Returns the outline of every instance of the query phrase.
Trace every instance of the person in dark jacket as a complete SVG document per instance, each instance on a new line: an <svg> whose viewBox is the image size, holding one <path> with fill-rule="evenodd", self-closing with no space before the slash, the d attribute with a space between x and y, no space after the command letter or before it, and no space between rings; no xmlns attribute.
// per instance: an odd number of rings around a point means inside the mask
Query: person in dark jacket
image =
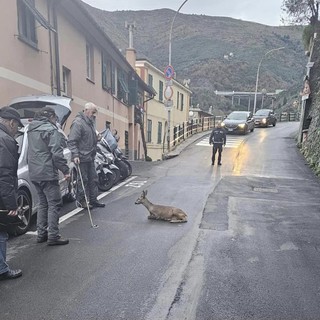
<svg viewBox="0 0 320 320"><path fill-rule="evenodd" d="M17 133L19 127L24 127L21 122L19 113L14 109L10 107L4 107L0 109L0 209L8 210L8 216L15 217L18 213L17 193L18 183L17 173L19 156L17 143L14 137ZM0 224L0 280L13 279L21 276L23 272L19 269L15 270L10 269L6 261L6 254L8 235L7 230L7 226Z"/></svg>
<svg viewBox="0 0 320 320"><path fill-rule="evenodd" d="M57 117L53 108L49 107L43 107L36 115L34 119L30 124L28 130L28 161L29 173L32 182L36 188L39 199L39 205L37 215L37 242L40 243L48 241L47 244L51 246L56 245L64 245L69 243L69 240L61 237L59 233L59 213L62 206L62 201L59 182L59 170L63 173L66 180L70 179L69 167L63 153L63 144L65 141L63 136L56 125Z"/></svg>
<svg viewBox="0 0 320 320"><path fill-rule="evenodd" d="M218 150L218 165L222 165L221 161L223 146L224 145L225 147L226 143L226 135L225 130L222 128L220 120L217 124L217 127L212 130L209 140L209 145L213 144L212 155L212 165L214 165L215 161L215 156Z"/></svg>
<svg viewBox="0 0 320 320"><path fill-rule="evenodd" d="M77 201L83 209L88 207L85 201L85 192L89 201L89 208L96 207L105 207L105 204L101 203L97 200L98 192L98 178L94 161L96 153L98 138L95 127L95 117L97 113L97 106L91 102L87 102L84 107L84 111L79 113L73 121L68 138L68 147L72 154L72 159L77 166L78 164L82 177L85 189L85 191L82 189L82 185L79 180L78 187Z"/></svg>

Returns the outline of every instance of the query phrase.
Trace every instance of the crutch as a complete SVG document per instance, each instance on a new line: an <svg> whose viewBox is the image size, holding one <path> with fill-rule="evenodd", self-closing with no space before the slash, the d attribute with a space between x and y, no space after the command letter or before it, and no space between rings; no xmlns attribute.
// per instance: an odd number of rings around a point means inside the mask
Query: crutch
<svg viewBox="0 0 320 320"><path fill-rule="evenodd" d="M28 225L28 222L24 214L25 213L23 213L26 208L24 206L23 208L19 207L17 210L17 217L26 225ZM5 214L9 213L9 210L2 210L1 208L0 213L7 213Z"/></svg>
<svg viewBox="0 0 320 320"><path fill-rule="evenodd" d="M93 228L97 228L100 226L93 224L93 222L92 217L90 209L89 204L87 197L86 192L84 185L82 176L80 168L80 166L81 165L77 164L79 174L82 187L84 193L85 199L86 204L89 216L92 229Z"/></svg>

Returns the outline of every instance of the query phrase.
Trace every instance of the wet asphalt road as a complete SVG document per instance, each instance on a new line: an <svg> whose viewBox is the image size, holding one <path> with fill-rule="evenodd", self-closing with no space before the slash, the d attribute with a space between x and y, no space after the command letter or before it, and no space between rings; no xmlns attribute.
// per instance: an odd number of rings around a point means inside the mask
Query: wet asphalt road
<svg viewBox="0 0 320 320"><path fill-rule="evenodd" d="M320 314L319 239L320 216L319 181L306 165L295 145L294 135L298 127L298 123L280 123L274 128L258 128L247 136L230 137L230 144L223 152L223 166L210 166L211 148L201 139L188 147L177 157L163 162L151 163L135 163L132 179L100 200L106 203L106 209L94 209L92 213L94 221L100 228L92 229L86 211L81 211L61 223L61 233L70 239L70 245L58 247L49 247L44 244L36 244L33 232L10 240L8 247L8 259L11 267L22 267L24 274L22 278L12 281L0 282L1 302L1 319L105 319L178 319L319 319ZM182 225L147 220L147 211L143 206L133 204L143 189L148 189L148 197L152 202L177 206L189 214L189 222ZM242 141L235 147L230 145L234 137ZM64 206L66 212L72 210L74 204Z"/></svg>

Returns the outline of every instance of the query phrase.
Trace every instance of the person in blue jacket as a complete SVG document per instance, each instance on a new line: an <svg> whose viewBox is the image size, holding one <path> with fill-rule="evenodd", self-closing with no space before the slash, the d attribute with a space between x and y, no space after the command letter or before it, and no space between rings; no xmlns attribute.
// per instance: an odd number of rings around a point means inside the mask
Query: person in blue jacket
<svg viewBox="0 0 320 320"><path fill-rule="evenodd" d="M226 143L226 135L225 130L222 128L220 120L217 124L217 127L212 130L209 140L209 145L213 144L212 155L212 163L210 164L214 165L215 161L215 156L218 150L218 165L222 165L221 160L223 148L223 144L225 147Z"/></svg>

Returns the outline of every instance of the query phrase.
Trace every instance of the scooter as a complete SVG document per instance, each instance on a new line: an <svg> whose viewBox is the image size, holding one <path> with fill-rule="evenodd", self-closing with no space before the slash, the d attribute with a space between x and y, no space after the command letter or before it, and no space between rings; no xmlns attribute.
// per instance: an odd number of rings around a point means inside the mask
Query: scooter
<svg viewBox="0 0 320 320"><path fill-rule="evenodd" d="M118 144L116 140L109 129L107 129L101 132L100 131L101 138L99 142L102 146L103 146L110 152L114 155L114 164L119 168L120 172L120 180L123 180L127 178L132 172L132 168L130 164L124 156L121 151L118 147Z"/></svg>
<svg viewBox="0 0 320 320"><path fill-rule="evenodd" d="M113 155L104 145L99 142L98 141L97 148L97 152L101 155L99 156L103 156L104 160L104 161L107 165L108 169L112 171L114 175L114 185L116 185L120 180L120 170L115 164L115 159Z"/></svg>
<svg viewBox="0 0 320 320"><path fill-rule="evenodd" d="M124 155L119 147L117 147L114 151L114 153L118 159L119 159L123 162L125 163L125 164L128 168L128 175L129 177L132 173L132 167L126 156Z"/></svg>
<svg viewBox="0 0 320 320"><path fill-rule="evenodd" d="M109 169L109 165L105 157L102 152L97 151L95 159L95 164L96 170L98 177L98 186L99 190L103 191L107 191L111 189L114 184L116 177L116 175Z"/></svg>

